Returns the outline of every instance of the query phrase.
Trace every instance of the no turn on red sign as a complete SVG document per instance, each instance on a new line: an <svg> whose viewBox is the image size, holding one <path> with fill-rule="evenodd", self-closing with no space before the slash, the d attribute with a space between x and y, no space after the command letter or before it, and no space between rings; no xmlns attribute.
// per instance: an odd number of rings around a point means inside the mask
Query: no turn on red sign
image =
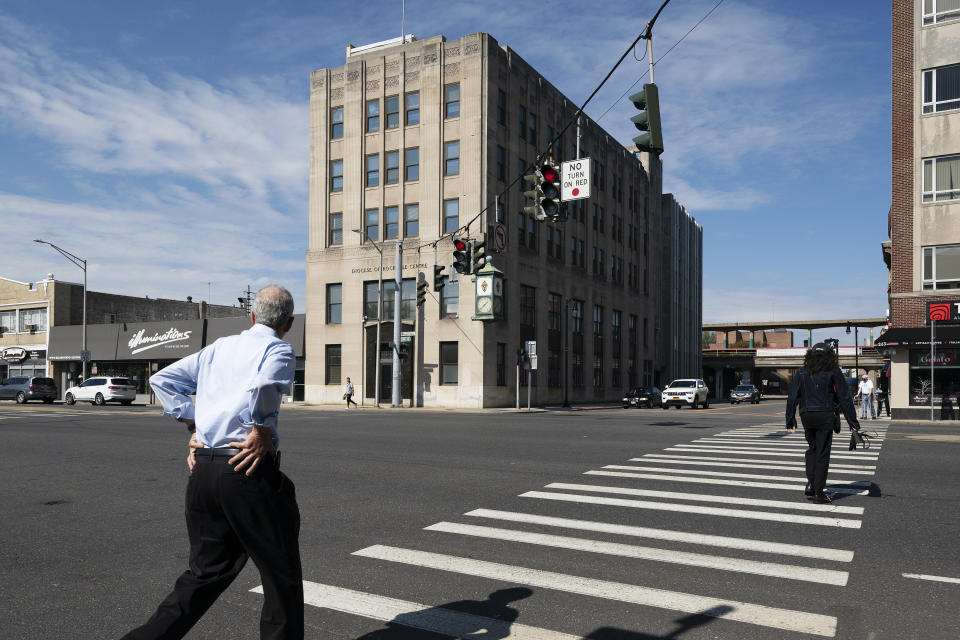
<svg viewBox="0 0 960 640"><path fill-rule="evenodd" d="M580 159L563 162L561 165L561 201L567 201L588 198L590 195L590 182L591 170L589 157Z"/></svg>

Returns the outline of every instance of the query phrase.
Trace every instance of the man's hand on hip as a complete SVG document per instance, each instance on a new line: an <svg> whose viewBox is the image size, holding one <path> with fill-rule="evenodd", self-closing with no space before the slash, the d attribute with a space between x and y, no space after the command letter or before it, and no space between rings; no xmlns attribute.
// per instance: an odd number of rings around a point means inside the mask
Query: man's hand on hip
<svg viewBox="0 0 960 640"><path fill-rule="evenodd" d="M191 434L189 442L189 452L187 458L188 467L191 474L196 464L195 450L205 446L198 442L196 438L196 434L195 432Z"/></svg>
<svg viewBox="0 0 960 640"><path fill-rule="evenodd" d="M241 471L246 467L246 474L251 475L266 455L276 456L270 428L262 425L254 425L247 439L243 442L231 442L230 446L241 449L241 452L229 460L230 464L235 465L235 471Z"/></svg>

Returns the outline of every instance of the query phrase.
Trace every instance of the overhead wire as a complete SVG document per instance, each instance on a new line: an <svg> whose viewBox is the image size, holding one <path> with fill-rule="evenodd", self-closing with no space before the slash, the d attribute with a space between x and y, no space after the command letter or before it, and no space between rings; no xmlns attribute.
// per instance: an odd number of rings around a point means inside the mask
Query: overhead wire
<svg viewBox="0 0 960 640"><path fill-rule="evenodd" d="M538 155L532 166L536 167L545 160L553 146L583 113L584 109L593 99L628 55L634 51L636 45L639 41L650 37L653 26L660 14L671 0L664 0L654 16L646 25L644 30L631 44L566 124L546 146L545 150ZM489 210L490 204L483 208L473 217L454 231L445 233L435 240L415 246L411 250L431 245L435 246L445 239L459 235L465 231L469 235L470 226ZM522 173L499 192L494 200L499 206L500 198L505 194L524 177Z"/></svg>

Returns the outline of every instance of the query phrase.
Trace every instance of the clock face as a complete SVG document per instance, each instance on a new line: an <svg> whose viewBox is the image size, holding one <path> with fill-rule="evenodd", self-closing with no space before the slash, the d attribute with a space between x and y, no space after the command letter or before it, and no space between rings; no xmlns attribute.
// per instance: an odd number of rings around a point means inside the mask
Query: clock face
<svg viewBox="0 0 960 640"><path fill-rule="evenodd" d="M478 297L477 300L477 309L479 313L487 313L491 312L492 308L492 301L490 297Z"/></svg>

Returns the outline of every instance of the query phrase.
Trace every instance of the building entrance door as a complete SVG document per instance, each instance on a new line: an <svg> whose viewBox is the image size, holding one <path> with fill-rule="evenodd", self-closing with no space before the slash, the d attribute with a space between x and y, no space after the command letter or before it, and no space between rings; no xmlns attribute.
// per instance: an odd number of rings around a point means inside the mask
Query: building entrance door
<svg viewBox="0 0 960 640"><path fill-rule="evenodd" d="M381 330L380 363L376 364L376 324L366 327L365 334L365 364L364 397L368 399L375 399L374 389L376 385L376 367L380 366L380 397L381 403L390 403L392 396L392 371L393 353L390 346L393 334L393 322L382 322ZM400 342L405 348L406 356L401 359L401 399L406 400L411 400L413 396L413 364L415 357L415 345L413 337L403 337ZM401 330L405 332L413 332L413 324L402 323Z"/></svg>

